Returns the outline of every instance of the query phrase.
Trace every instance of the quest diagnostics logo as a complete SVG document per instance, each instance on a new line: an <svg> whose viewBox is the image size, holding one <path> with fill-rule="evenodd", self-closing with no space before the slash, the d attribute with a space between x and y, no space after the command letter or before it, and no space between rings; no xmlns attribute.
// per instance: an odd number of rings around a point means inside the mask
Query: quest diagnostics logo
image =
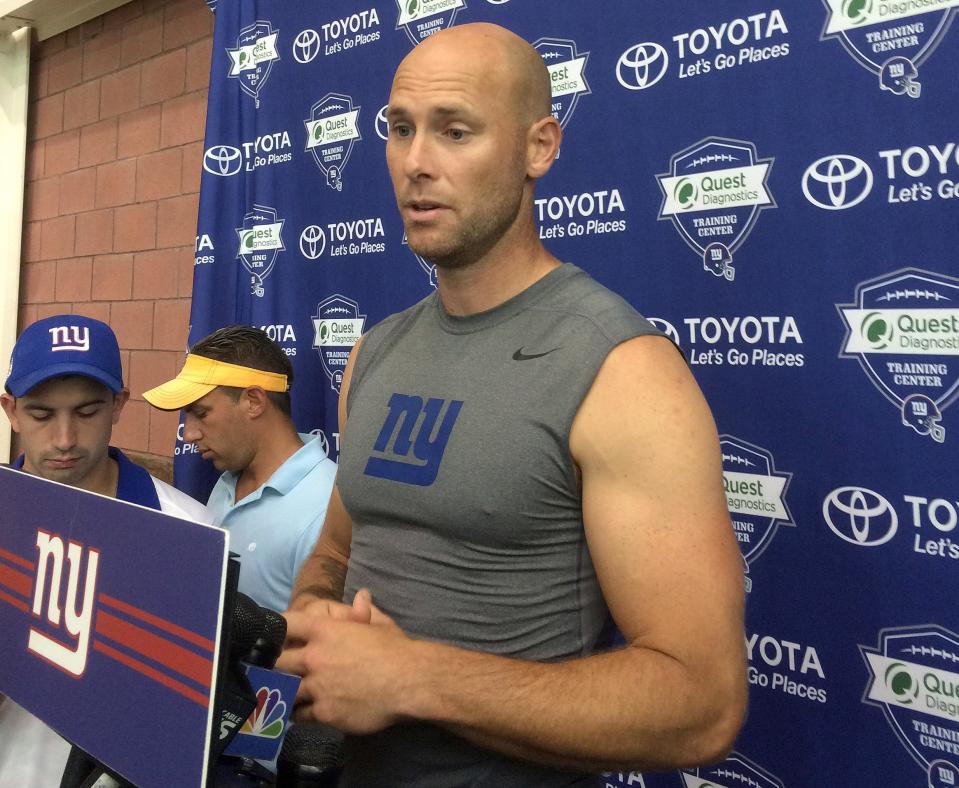
<svg viewBox="0 0 959 788"><path fill-rule="evenodd" d="M749 236L762 210L777 207L767 187L768 174L773 162L772 158L759 159L754 143L717 137L709 137L675 154L671 159L669 172L656 176L663 196L658 219L671 221L685 242L701 257L705 271L728 281L734 281L733 254Z"/></svg>
<svg viewBox="0 0 959 788"><path fill-rule="evenodd" d="M466 7L466 0L396 0L399 9L399 13L396 30L403 28L414 46L431 35L454 24L458 11Z"/></svg>
<svg viewBox="0 0 959 788"><path fill-rule="evenodd" d="M941 42L952 21L959 0L918 0L907 2L900 0L823 0L827 10L827 17L821 40L838 38L848 53L864 68L878 77L880 89L898 96L906 95L916 100L921 96L918 68L935 50Z"/></svg>
<svg viewBox="0 0 959 788"><path fill-rule="evenodd" d="M942 423L942 412L955 398L959 384L959 280L920 269L903 269L860 284L856 288L855 302L836 306L846 327L846 334L839 358L855 358L876 388L899 409L902 424L922 436L928 436L938 443L944 442L946 430Z"/></svg>
<svg viewBox="0 0 959 788"><path fill-rule="evenodd" d="M236 229L239 242L237 256L251 277L251 294L258 297L264 297L264 282L273 271L279 252L286 250L281 237L284 220L278 218L276 210L270 207L254 204L253 209L244 216L242 226Z"/></svg>
<svg viewBox="0 0 959 788"><path fill-rule="evenodd" d="M360 314L360 308L356 301L340 294L335 294L328 297L318 304L316 314L312 316L314 331L313 347L320 356L321 363L333 390L339 393L343 378L343 374L350 352L363 333L366 315Z"/></svg>
<svg viewBox="0 0 959 788"><path fill-rule="evenodd" d="M740 788L745 785L751 788L784 788L783 782L777 777L739 753L733 751L727 759L720 763L709 767L701 767L691 771L684 770L680 772L684 788Z"/></svg>
<svg viewBox="0 0 959 788"><path fill-rule="evenodd" d="M277 39L279 31L274 29L269 21L258 20L240 31L236 41L236 49L227 49L231 66L228 74L229 78L238 79L242 91L252 97L258 109L260 105L260 93L269 78L274 61L281 59L277 48Z"/></svg>
<svg viewBox="0 0 959 788"><path fill-rule="evenodd" d="M780 525L794 526L784 495L793 474L776 470L773 456L769 451L734 436L722 435L720 439L724 488L733 528L745 567L747 591L751 591L752 583L748 573L751 565L769 546Z"/></svg>
<svg viewBox="0 0 959 788"><path fill-rule="evenodd" d="M551 112L564 130L572 116L580 97L592 93L586 81L584 71L590 52L578 52L576 43L570 39L550 38L540 38L533 45L546 64L550 75L552 96Z"/></svg>
<svg viewBox="0 0 959 788"><path fill-rule="evenodd" d="M959 767L940 757L944 753L956 756L959 737L959 636L935 623L921 626L889 628L880 631L877 647L858 646L870 675L862 703L879 708L904 749L926 774L928 787L937 788L959 785Z"/></svg>
<svg viewBox="0 0 959 788"><path fill-rule="evenodd" d="M304 122L307 134L307 141L305 150L311 152L317 165L326 176L327 185L336 191L342 191L342 174L349 160L355 142L362 139L358 126L358 117L361 106L354 106L351 96L343 94L330 93L312 105L310 116Z"/></svg>

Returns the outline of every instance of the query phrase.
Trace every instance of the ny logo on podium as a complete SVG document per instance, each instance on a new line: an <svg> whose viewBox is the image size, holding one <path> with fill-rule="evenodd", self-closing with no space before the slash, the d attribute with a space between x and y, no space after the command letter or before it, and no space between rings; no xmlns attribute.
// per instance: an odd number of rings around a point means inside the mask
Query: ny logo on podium
<svg viewBox="0 0 959 788"><path fill-rule="evenodd" d="M29 632L28 649L73 676L81 676L84 672L88 655L99 554L98 550L88 547L82 606L78 609L78 593L84 547L80 544L69 540L66 552L66 559L69 565L66 593L62 612L67 633L76 640L74 646L65 645L52 637L31 627ZM59 628L61 620L61 608L59 602L61 596L64 556L64 542L60 537L38 530L36 543L39 553L32 611L35 616L41 617L48 574L50 579L46 610L46 621Z"/></svg>

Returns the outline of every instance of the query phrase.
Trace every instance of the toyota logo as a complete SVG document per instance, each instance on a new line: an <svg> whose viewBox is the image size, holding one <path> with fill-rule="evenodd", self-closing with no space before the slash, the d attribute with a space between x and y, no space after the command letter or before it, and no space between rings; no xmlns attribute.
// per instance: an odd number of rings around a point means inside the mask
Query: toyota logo
<svg viewBox="0 0 959 788"><path fill-rule="evenodd" d="M851 155L838 154L822 157L809 166L805 172L802 185L804 195L813 205L826 210L842 210L860 204L872 190L873 176L871 169L863 160Z"/></svg>
<svg viewBox="0 0 959 788"><path fill-rule="evenodd" d="M304 257L310 260L314 260L318 258L323 254L326 244L326 239L325 234L321 227L317 225L309 225L300 233L299 244L300 250Z"/></svg>
<svg viewBox="0 0 959 788"><path fill-rule="evenodd" d="M227 145L217 145L210 148L204 153L203 164L204 170L214 175L221 176L232 176L240 171L242 162L241 152L238 148Z"/></svg>
<svg viewBox="0 0 959 788"><path fill-rule="evenodd" d="M295 60L300 63L305 64L311 62L319 54L320 48L320 37L316 30L310 29L304 29L295 37L293 45L293 52Z"/></svg>
<svg viewBox="0 0 959 788"><path fill-rule="evenodd" d="M377 136L386 141L388 138L389 125L386 115L389 105L387 104L380 108L375 118L375 129Z"/></svg>
<svg viewBox="0 0 959 788"><path fill-rule="evenodd" d="M822 506L823 516L828 526L833 533L845 541L858 546L876 546L886 543L895 535L898 525L898 518L895 510L886 498L867 488L848 486L835 489L825 499Z"/></svg>
<svg viewBox="0 0 959 788"><path fill-rule="evenodd" d="M649 322L659 329L678 346L680 346L680 340L678 331L673 324L666 320L661 318L648 318Z"/></svg>
<svg viewBox="0 0 959 788"><path fill-rule="evenodd" d="M621 55L616 65L616 76L619 83L625 88L631 90L643 90L656 84L665 75L668 65L668 53L660 44L653 42L647 42L633 45Z"/></svg>
<svg viewBox="0 0 959 788"><path fill-rule="evenodd" d="M310 434L317 436L317 439L326 456L329 456L329 442L323 428L317 428L310 431Z"/></svg>

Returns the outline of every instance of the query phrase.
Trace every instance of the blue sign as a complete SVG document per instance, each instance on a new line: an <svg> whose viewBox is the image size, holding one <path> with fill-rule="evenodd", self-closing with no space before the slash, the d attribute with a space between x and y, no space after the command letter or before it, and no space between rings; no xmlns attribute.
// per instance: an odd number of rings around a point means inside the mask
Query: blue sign
<svg viewBox="0 0 959 788"><path fill-rule="evenodd" d="M0 690L89 754L139 786L202 786L206 776L227 551L227 532L0 467L0 497L4 502L0 525L0 628L4 633L0 666Z"/></svg>

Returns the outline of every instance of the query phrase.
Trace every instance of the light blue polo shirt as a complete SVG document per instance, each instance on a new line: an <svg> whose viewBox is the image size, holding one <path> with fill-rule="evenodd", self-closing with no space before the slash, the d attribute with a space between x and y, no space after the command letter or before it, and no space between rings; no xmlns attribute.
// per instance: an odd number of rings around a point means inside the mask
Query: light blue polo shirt
<svg viewBox="0 0 959 788"><path fill-rule="evenodd" d="M238 589L262 606L281 612L287 609L294 581L302 563L310 554L321 529L332 490L337 466L327 455L317 436L300 433L304 445L280 466L264 484L236 504L235 497L238 474L230 471L223 473L212 491L207 505L215 517L214 523L228 530L230 537L230 550L239 554L241 566Z"/></svg>

